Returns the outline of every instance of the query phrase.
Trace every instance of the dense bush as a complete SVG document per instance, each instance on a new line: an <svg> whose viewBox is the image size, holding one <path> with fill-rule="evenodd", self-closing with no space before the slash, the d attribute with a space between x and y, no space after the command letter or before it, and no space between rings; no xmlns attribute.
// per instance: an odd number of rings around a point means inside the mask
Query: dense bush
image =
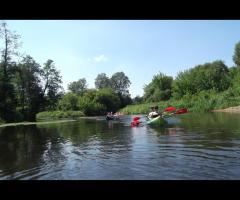
<svg viewBox="0 0 240 200"><path fill-rule="evenodd" d="M116 112L119 108L120 104L120 100L118 96L112 89L108 88L106 88L98 90L94 99L95 102L103 105L106 109L106 111L111 111Z"/></svg>
<svg viewBox="0 0 240 200"><path fill-rule="evenodd" d="M78 105L78 96L76 94L72 93L67 93L67 95L66 93L58 103L58 106L59 110L67 111L68 110L78 110L77 103Z"/></svg>
<svg viewBox="0 0 240 200"><path fill-rule="evenodd" d="M82 95L78 95L73 93L69 93L65 94L61 100L59 102L58 106L59 110L64 111L73 110L77 110L81 111L86 115L92 116L93 115L102 115L107 113L105 112L111 112L109 111L115 112L119 109L120 105L120 99L118 95L110 88L104 88L97 90L93 89L89 89L83 94Z"/></svg>
<svg viewBox="0 0 240 200"><path fill-rule="evenodd" d="M84 113L80 111L61 111L57 110L59 111L47 111L41 112L36 115L37 120L50 119L54 119L69 118L73 118L80 117L84 116Z"/></svg>
<svg viewBox="0 0 240 200"><path fill-rule="evenodd" d="M105 112L106 108L105 106L99 103L94 101L89 98L85 97L80 97L78 101L78 108L86 115L91 116L95 115L99 115Z"/></svg>
<svg viewBox="0 0 240 200"><path fill-rule="evenodd" d="M147 103L135 105L129 105L122 109L120 111L126 114L141 114L148 113L151 106L156 105L158 105L161 111L162 110L171 105L176 106L174 107L181 108L186 107L191 112L208 112L215 109L221 109L233 106L238 106L240 101L240 96L231 88L229 88L229 89L220 93L217 92L213 90L206 91L202 91L197 94L193 95L187 94L183 96L184 97L179 100L173 99L171 99L167 101L163 101L156 103Z"/></svg>
<svg viewBox="0 0 240 200"><path fill-rule="evenodd" d="M179 73L173 83L173 96L177 99L181 99L184 95L188 94L193 95L198 93L202 91L213 90L218 91L216 92L221 92L228 89L231 83L231 77L229 71L229 70L225 64L221 61L216 61L211 63L207 63L203 65L199 65L191 69Z"/></svg>
<svg viewBox="0 0 240 200"><path fill-rule="evenodd" d="M172 87L173 78L169 76L167 76L161 73L160 73L156 75L155 75L152 80L149 84L144 86L144 99L149 102L156 102L162 100L167 100L171 97L171 93Z"/></svg>

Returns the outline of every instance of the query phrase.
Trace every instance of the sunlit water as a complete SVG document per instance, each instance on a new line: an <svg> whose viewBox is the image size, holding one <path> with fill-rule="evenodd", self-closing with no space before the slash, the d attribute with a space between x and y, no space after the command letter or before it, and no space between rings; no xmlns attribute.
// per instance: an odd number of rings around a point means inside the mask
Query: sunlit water
<svg viewBox="0 0 240 200"><path fill-rule="evenodd" d="M240 179L240 114L217 113L215 114L208 114L194 115L190 114L180 115L168 119L168 124L164 127L151 127L144 124L140 127L130 128L131 116L124 117L118 121L111 121L107 122L104 118L90 119L82 119L78 121L44 125L32 125L0 128L0 179L50 179L54 180L71 179L89 180L96 179L126 180L139 179L212 179Z"/></svg>

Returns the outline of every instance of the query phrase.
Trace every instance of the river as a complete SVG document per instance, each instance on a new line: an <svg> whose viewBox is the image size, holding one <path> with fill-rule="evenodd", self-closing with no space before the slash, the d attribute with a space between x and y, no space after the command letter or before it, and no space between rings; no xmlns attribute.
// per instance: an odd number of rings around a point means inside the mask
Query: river
<svg viewBox="0 0 240 200"><path fill-rule="evenodd" d="M27 180L31 179L50 180L147 180L197 180L208 179L219 180L223 179L227 180L240 179L240 114L222 113L192 114L187 114L175 116L167 119L167 124L163 127L151 127L145 124L143 117L143 124L139 127L130 127L132 116L124 116L118 121L107 121L102 117L91 119L81 119L64 123L12 126L0 128L0 180L15 179Z"/></svg>

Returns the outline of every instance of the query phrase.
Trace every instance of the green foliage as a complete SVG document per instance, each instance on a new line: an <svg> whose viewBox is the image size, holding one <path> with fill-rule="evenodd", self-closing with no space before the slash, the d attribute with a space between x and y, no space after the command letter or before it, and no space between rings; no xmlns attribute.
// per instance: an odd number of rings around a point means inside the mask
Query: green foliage
<svg viewBox="0 0 240 200"><path fill-rule="evenodd" d="M237 67L240 67L240 42L238 42L235 46L233 58L233 60Z"/></svg>
<svg viewBox="0 0 240 200"><path fill-rule="evenodd" d="M156 102L162 100L166 100L170 99L171 95L172 86L173 78L169 76L167 76L161 73L160 73L156 75L155 75L152 80L149 84L144 86L144 99L149 102Z"/></svg>
<svg viewBox="0 0 240 200"><path fill-rule="evenodd" d="M114 112L118 110L120 103L120 101L117 94L111 89L109 88L103 88L105 89L93 90L87 91L83 96L78 98L78 109L83 111L86 115L99 115L106 114L106 112L111 111L112 111Z"/></svg>
<svg viewBox="0 0 240 200"><path fill-rule="evenodd" d="M82 95L87 89L87 83L85 78L81 78L83 79L79 79L78 81L75 81L69 84L68 86L68 90L72 92L73 93L80 95Z"/></svg>
<svg viewBox="0 0 240 200"><path fill-rule="evenodd" d="M59 110L67 111L68 110L78 110L78 105L77 107L78 101L78 96L76 94L72 93L68 93L66 94L59 100L58 105Z"/></svg>
<svg viewBox="0 0 240 200"><path fill-rule="evenodd" d="M232 67L234 68L230 68L231 76L231 86L236 95L240 96L240 68L236 67Z"/></svg>
<svg viewBox="0 0 240 200"><path fill-rule="evenodd" d="M132 103L134 104L138 104L143 103L143 97L140 97L138 94L136 97L132 99Z"/></svg>
<svg viewBox="0 0 240 200"><path fill-rule="evenodd" d="M231 82L230 75L229 71L226 65L221 61L216 61L211 63L207 63L203 65L199 65L189 70L183 71L185 72L180 72L175 80L174 79L173 86L173 96L177 99L181 98L182 97L187 94L193 95L198 93L202 91L213 90L220 92L225 90L229 88Z"/></svg>
<svg viewBox="0 0 240 200"><path fill-rule="evenodd" d="M0 118L0 124L4 124L6 122Z"/></svg>
<svg viewBox="0 0 240 200"><path fill-rule="evenodd" d="M100 75L99 73L95 80L95 86L97 89L110 88L111 88L111 81L107 76L105 73L101 73Z"/></svg>
<svg viewBox="0 0 240 200"><path fill-rule="evenodd" d="M125 95L129 94L129 93L128 89L131 83L129 79L124 73L125 72L118 72L114 74L113 74L111 78L111 85L113 90L117 93L121 95Z"/></svg>
<svg viewBox="0 0 240 200"><path fill-rule="evenodd" d="M69 84L68 88L71 92L64 95L61 84L62 78L53 61L49 59L42 67L30 56L26 56L19 62L13 62L14 56L18 55L19 36L8 29L5 22L0 25L0 59L0 122L13 122L25 120L29 120L34 121L37 113L40 118L45 116L48 117L58 118L79 116L83 114L90 115L102 115L109 111L116 111L121 108L124 112L129 114L136 113L147 113L151 105L156 104L163 109L169 105L173 105L177 107L187 107L190 111L203 112L209 111L213 109L224 108L231 106L239 105L240 99L240 42L236 43L233 59L236 66L229 68L221 61L217 61L196 66L188 70L179 73L174 81L172 77L160 73L154 76L151 82L144 87L144 96L131 99L129 92L129 88L131 83L128 77L122 72L117 72L109 79L105 73L99 74L95 80L96 89L87 89L86 79L82 78ZM46 110L54 112L40 112ZM128 105L133 103L134 105ZM52 111L58 109L58 111ZM129 106L122 108L127 105ZM138 103L142 104L136 105Z"/></svg>
<svg viewBox="0 0 240 200"><path fill-rule="evenodd" d="M126 106L127 105L132 103L132 100L129 93L128 89L131 83L129 79L124 73L125 72L118 72L114 74L113 74L111 78L109 79L106 75L105 73L98 74L98 75L95 80L95 87L100 91L98 92L102 93L101 90L106 88L105 93L106 96L106 91L110 91L111 89L113 90L109 93L115 94L114 93L118 95L118 97L115 97L115 98L116 102L117 105L113 107L112 105L107 106L103 103L104 104L107 110L116 110L117 106L121 108ZM118 105L118 100L117 99L119 99L120 101ZM112 98L111 96L110 99Z"/></svg>
<svg viewBox="0 0 240 200"><path fill-rule="evenodd" d="M41 70L40 65L36 63L32 57L28 56L27 56L22 59L22 61L16 66L15 71L15 76L13 80L14 85L15 83L15 88L18 105L18 106L22 108L18 110L21 112L24 117L24 119L29 120L35 120L35 115L39 112L41 103L42 101L42 89L40 85L41 81L40 80Z"/></svg>
<svg viewBox="0 0 240 200"><path fill-rule="evenodd" d="M112 89L108 88L106 88L98 90L94 99L94 101L98 103L103 105L106 109L105 111L109 111L116 112L118 109L120 105L120 100L118 96Z"/></svg>
<svg viewBox="0 0 240 200"><path fill-rule="evenodd" d="M135 105L129 105L122 109L120 111L126 114L141 114L148 113L151 106L156 105L160 106L159 107L161 111L162 110L169 106L174 106L177 108L182 108L186 107L191 112L208 112L215 109L222 109L233 106L238 106L240 101L240 98L239 93L238 95L232 87L227 90L219 93L214 90L202 91L197 94L192 95L188 94L184 95L181 99L177 100L173 98L167 101L163 101L155 103L147 103Z"/></svg>
<svg viewBox="0 0 240 200"><path fill-rule="evenodd" d="M61 78L60 73L56 68L53 61L49 59L44 65L42 71L42 78L44 82L43 94L45 98L45 109L49 110L53 110L56 109L59 98L60 100L61 94L59 91L62 87L61 85L62 81Z"/></svg>
<svg viewBox="0 0 240 200"><path fill-rule="evenodd" d="M71 118L75 118L84 116L83 112L79 111L74 111L68 110L70 111L47 111L41 112L36 115L37 120L41 120L54 119Z"/></svg>
<svg viewBox="0 0 240 200"><path fill-rule="evenodd" d="M2 39L1 44L3 44L1 48L0 75L0 117L7 122L13 122L25 120L29 120L34 121L37 113L42 110L49 109L55 109L58 101L61 96L59 89L61 89L61 77L59 72L55 67L53 61L49 60L45 63L43 68L38 64L34 60L31 56L26 56L18 63L12 61L13 56L18 56L17 49L19 45L19 35L16 34L8 29L6 23L2 23L0 26L0 39Z"/></svg>
<svg viewBox="0 0 240 200"><path fill-rule="evenodd" d="M120 108L122 108L126 106L127 105L132 104L132 100L130 96L130 94L123 94L125 95L118 94L118 96L120 100Z"/></svg>
<svg viewBox="0 0 240 200"><path fill-rule="evenodd" d="M13 73L13 69L15 64L12 60L12 56L17 55L17 49L19 45L18 39L19 35L9 30L6 23L1 23L0 26L0 39L2 39L3 48L0 47L1 60L0 61L0 117L6 121L7 122L15 120L16 104L16 99L14 91L14 87L12 83Z"/></svg>

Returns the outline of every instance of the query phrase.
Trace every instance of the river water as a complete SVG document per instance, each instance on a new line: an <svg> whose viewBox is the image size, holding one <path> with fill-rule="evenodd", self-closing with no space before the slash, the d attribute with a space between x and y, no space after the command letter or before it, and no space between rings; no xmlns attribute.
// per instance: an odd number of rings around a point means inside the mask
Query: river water
<svg viewBox="0 0 240 200"><path fill-rule="evenodd" d="M157 180L200 180L205 179L224 180L240 179L240 115L227 113L210 113L206 114L188 114L180 115L167 119L167 124L163 127L151 127L145 124L143 117L141 127L130 128L131 116L124 116L118 121L107 121L102 117L91 119L82 119L75 121L60 123L4 127L0 128L0 179L11 179L78 180L144 180L148 179Z"/></svg>

